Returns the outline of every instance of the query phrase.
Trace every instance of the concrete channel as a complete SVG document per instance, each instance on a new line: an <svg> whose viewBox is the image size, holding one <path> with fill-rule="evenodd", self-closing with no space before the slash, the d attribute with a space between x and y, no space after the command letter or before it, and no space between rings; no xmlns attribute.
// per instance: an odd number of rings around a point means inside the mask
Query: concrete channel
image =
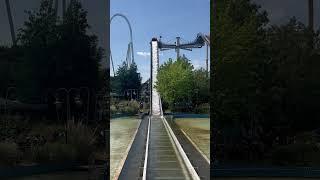
<svg viewBox="0 0 320 180"><path fill-rule="evenodd" d="M150 138L148 150L148 155L146 171L146 179L150 180L157 179L165 179L170 180L181 179L185 180L198 179L194 171L190 170L190 164L188 167L188 163L185 163L186 159L181 154L180 150L170 132L169 126L165 124L165 120L160 117L151 117L150 134Z"/></svg>
<svg viewBox="0 0 320 180"><path fill-rule="evenodd" d="M161 116L144 116L141 123L136 136L131 147L121 172L118 179L123 180L131 179L152 180L160 179L167 180L200 180L198 173L194 167L196 165L192 164L191 165L192 157L190 161L184 149L184 145L180 143L181 139L178 137L165 118Z"/></svg>
<svg viewBox="0 0 320 180"><path fill-rule="evenodd" d="M187 172L186 167L183 166L181 158L178 155L177 151L173 145L164 125L160 118L151 118L150 140L149 153L148 157L147 172L147 179L187 179L191 179Z"/></svg>

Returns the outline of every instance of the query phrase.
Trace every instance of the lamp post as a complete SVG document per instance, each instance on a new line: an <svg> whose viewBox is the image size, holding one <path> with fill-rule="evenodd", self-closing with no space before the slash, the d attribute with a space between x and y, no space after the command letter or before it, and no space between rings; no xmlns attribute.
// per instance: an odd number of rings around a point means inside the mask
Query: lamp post
<svg viewBox="0 0 320 180"><path fill-rule="evenodd" d="M5 103L4 108L4 112L5 120L4 118L5 124L5 128L7 128L7 123L8 125L7 121L8 123L7 118L7 102L8 104L7 100L8 102L8 98L10 91L11 90L15 90L16 92L16 87L8 87L6 91ZM15 99L14 102L17 102Z"/></svg>
<svg viewBox="0 0 320 180"><path fill-rule="evenodd" d="M59 96L58 98L58 93L56 93L55 96L55 102L54 103L56 107L56 112L58 120L59 123L60 121L59 114L58 109L59 111L62 107L62 101L61 103Z"/></svg>
<svg viewBox="0 0 320 180"><path fill-rule="evenodd" d="M130 100L134 99L132 98L133 96L131 95L137 96L138 95L137 90L138 89L129 89L124 92L127 94L128 97L130 94ZM137 97L134 98L137 99Z"/></svg>
<svg viewBox="0 0 320 180"><path fill-rule="evenodd" d="M69 114L68 107L69 91L65 88L58 88L60 89L56 90L56 96L58 96L58 94L60 91L64 91L66 95L67 99L66 102L67 100L67 118L66 123L68 120ZM57 98L55 103L56 105L56 109L60 108L59 109L62 107L62 103L60 100L59 102ZM65 125L65 141L67 145L67 122ZM58 116L58 111L57 114ZM59 119L59 116L58 117Z"/></svg>
<svg viewBox="0 0 320 180"><path fill-rule="evenodd" d="M99 113L98 116L98 118L102 116L100 116L101 114L101 112L102 102L106 96L104 93L99 93L95 95L95 101L94 116L94 121L96 121L97 116L97 112ZM98 120L100 120L99 118Z"/></svg>
<svg viewBox="0 0 320 180"><path fill-rule="evenodd" d="M64 91L67 97L66 100L68 104L69 95L68 92L69 91L65 88L58 88L60 89L56 90L56 100L55 105L56 103L56 109L61 109L62 105L62 102L58 100L60 99L57 98L59 92L62 91ZM67 106L67 120L69 115L68 114L69 113L68 110L68 105Z"/></svg>
<svg viewBox="0 0 320 180"><path fill-rule="evenodd" d="M90 99L90 91L88 87L80 87L80 90L85 89L87 92L87 123L89 120L89 113Z"/></svg>
<svg viewBox="0 0 320 180"><path fill-rule="evenodd" d="M70 104L70 92L75 91L77 91L80 95L80 89L76 88L71 88L66 92L68 92L67 101L68 115L68 119L66 120L71 120ZM80 101L80 97L76 97L76 103L79 103Z"/></svg>

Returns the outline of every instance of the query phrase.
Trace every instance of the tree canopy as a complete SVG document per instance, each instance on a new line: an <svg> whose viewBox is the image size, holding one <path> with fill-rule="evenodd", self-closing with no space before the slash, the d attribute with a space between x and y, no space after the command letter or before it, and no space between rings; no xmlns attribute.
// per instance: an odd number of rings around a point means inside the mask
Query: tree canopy
<svg viewBox="0 0 320 180"><path fill-rule="evenodd" d="M166 62L160 66L157 78L157 82L155 87L159 92L165 103L168 103L170 108L174 108L176 103L191 103L195 105L202 103L208 102L209 92L209 79L205 70L203 69L195 70L189 59L183 56L175 61L170 59Z"/></svg>
<svg viewBox="0 0 320 180"><path fill-rule="evenodd" d="M239 138L243 139L241 146L248 145L257 142L271 146L274 139L282 133L287 137L303 132L310 131L319 126L320 108L318 104L320 97L320 84L317 78L320 74L319 32L314 32L293 17L287 23L280 25L269 24L267 13L250 0L216 0L215 25L212 36L212 49L213 49L211 66L212 82L211 107L214 127L221 131L222 138L230 145L240 144ZM286 127L289 131L274 132L280 127ZM271 144L267 138L271 138Z"/></svg>
<svg viewBox="0 0 320 180"><path fill-rule="evenodd" d="M50 0L42 0L39 11L28 11L29 18L19 31L18 40L20 48L24 51L24 59L18 71L21 76L18 78L19 86L29 89L30 95L36 95L43 94L46 89L51 88L55 89L62 87L67 88L84 86L93 89L97 89L101 83L100 64L103 54L102 48L98 48L98 41L96 35L88 35L89 26L87 20L87 13L82 7L81 3L75 0L71 1L62 20L56 16Z"/></svg>
<svg viewBox="0 0 320 180"><path fill-rule="evenodd" d="M133 89L140 91L141 85L141 81L142 79L140 74L138 71L137 65L133 62L130 66L129 69L126 62L123 62L121 66L120 65L116 72L116 76L112 78L111 85L112 91L119 94L123 94L126 90Z"/></svg>

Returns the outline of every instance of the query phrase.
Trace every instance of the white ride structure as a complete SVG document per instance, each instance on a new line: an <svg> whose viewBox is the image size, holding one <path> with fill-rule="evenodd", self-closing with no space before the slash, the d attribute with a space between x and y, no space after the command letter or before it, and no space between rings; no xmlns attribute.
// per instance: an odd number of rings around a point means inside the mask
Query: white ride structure
<svg viewBox="0 0 320 180"><path fill-rule="evenodd" d="M160 107L162 107L160 102L161 102L159 93L155 87L157 81L157 77L159 66L159 55L158 40L155 38L153 38L151 42L151 85L150 90L151 88L151 94L150 99L151 97L150 103L151 101L151 115L159 116L163 115L161 110L162 108Z"/></svg>

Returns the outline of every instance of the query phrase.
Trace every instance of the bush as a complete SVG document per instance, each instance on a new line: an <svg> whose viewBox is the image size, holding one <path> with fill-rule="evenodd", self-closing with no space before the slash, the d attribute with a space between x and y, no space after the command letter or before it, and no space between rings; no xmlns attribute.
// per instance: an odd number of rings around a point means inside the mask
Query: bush
<svg viewBox="0 0 320 180"><path fill-rule="evenodd" d="M80 123L68 123L67 134L67 144L64 139L57 142L47 142L45 145L32 147L30 153L33 161L44 163L49 162L53 163L66 162L72 162L87 163L89 157L93 154L95 149L94 145L96 138L93 130L86 126Z"/></svg>
<svg viewBox="0 0 320 180"><path fill-rule="evenodd" d="M273 152L272 153L272 159L273 163L280 165L294 165L292 164L299 165L320 165L320 151L319 147L315 144L297 143L295 144L285 145L275 148Z"/></svg>
<svg viewBox="0 0 320 180"><path fill-rule="evenodd" d="M1 142L0 145L0 164L5 165L9 165L11 166L16 164L19 158L19 153L20 155L17 144L13 142Z"/></svg>
<svg viewBox="0 0 320 180"><path fill-rule="evenodd" d="M195 113L204 114L209 114L210 112L210 107L209 103L203 103L205 104L201 104L195 107L194 111Z"/></svg>
<svg viewBox="0 0 320 180"><path fill-rule="evenodd" d="M131 114L135 114L139 112L140 105L139 104L137 101L122 101L117 104L118 108L116 112L117 113Z"/></svg>
<svg viewBox="0 0 320 180"><path fill-rule="evenodd" d="M95 133L94 131L93 131L88 127L80 123L75 124L73 123L69 123L68 126L68 131L67 135L68 139L68 144L72 145L72 147L76 150L77 158L76 156L77 161L82 162L87 162L90 155L91 156L92 155L95 149L94 145L96 140Z"/></svg>
<svg viewBox="0 0 320 180"><path fill-rule="evenodd" d="M72 145L68 144L60 143L61 142L58 142L54 143L50 143L46 144L43 146L33 148L33 160L37 162L51 162L55 163L66 162L72 162L76 160L77 153L75 149Z"/></svg>
<svg viewBox="0 0 320 180"><path fill-rule="evenodd" d="M115 114L119 111L117 111L117 107L114 105L112 105L111 104L110 109L111 114Z"/></svg>

